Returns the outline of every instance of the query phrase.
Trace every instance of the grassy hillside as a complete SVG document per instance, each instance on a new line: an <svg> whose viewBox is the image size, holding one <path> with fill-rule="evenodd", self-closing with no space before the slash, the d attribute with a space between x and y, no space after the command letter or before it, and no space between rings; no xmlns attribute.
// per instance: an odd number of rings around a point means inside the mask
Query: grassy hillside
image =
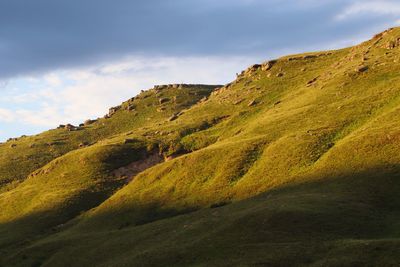
<svg viewBox="0 0 400 267"><path fill-rule="evenodd" d="M110 113L103 118L94 120L87 120L81 127L77 126L73 128L62 127L34 136L25 136L18 138L12 138L6 143L0 144L0 189L6 190L22 181L32 172L48 163L52 160L65 154L70 151L77 149L83 146L89 146L110 137L129 132L143 131L148 127L156 127L163 124L169 117L186 109L204 97L208 96L216 86L194 85L170 85L162 87L158 86L150 90L146 91L114 108L110 108ZM166 102L160 103L160 99Z"/></svg>
<svg viewBox="0 0 400 267"><path fill-rule="evenodd" d="M203 86L157 88L145 92L116 109L110 118L99 120L76 131L53 130L35 137L27 137L0 145L0 178L3 184L0 203L4 208L0 216L0 254L4 265L37 266L84 266L91 265L116 266L346 266L395 266L399 263L400 202L397 196L400 191L400 121L399 117L400 105L400 29L395 27L355 47L332 51L292 55L251 67L239 75L234 82L221 87ZM50 147L43 146L50 140L61 142ZM34 140L38 144L28 149L24 148Z"/></svg>

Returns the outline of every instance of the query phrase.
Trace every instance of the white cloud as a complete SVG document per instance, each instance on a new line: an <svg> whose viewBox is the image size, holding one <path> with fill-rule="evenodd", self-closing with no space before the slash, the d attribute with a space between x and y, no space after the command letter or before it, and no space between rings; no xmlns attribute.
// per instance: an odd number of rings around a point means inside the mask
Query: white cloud
<svg viewBox="0 0 400 267"><path fill-rule="evenodd" d="M45 81L49 84L47 85L49 85L54 87L59 86L63 83L62 82L59 76L55 73L50 73L44 76Z"/></svg>
<svg viewBox="0 0 400 267"><path fill-rule="evenodd" d="M234 73L240 71L252 63L257 62L256 58L232 57L191 57L183 58L161 57L148 58L133 57L115 62L86 68L59 71L37 77L27 77L23 84L35 84L30 91L19 90L7 97L7 101L16 105L9 109L0 109L0 120L4 121L43 127L44 129L67 123L78 123L90 118L94 118L102 116L106 113L109 107L119 104L123 101L137 94L143 89L151 88L154 84L181 83L200 83L217 84L229 82L234 79Z"/></svg>
<svg viewBox="0 0 400 267"><path fill-rule="evenodd" d="M365 14L372 15L370 14L383 15L400 15L400 2L396 1L378 1L358 1L353 3L349 5L339 14L334 18L337 20L343 20L359 15Z"/></svg>
<svg viewBox="0 0 400 267"><path fill-rule="evenodd" d="M0 121L5 122L11 122L15 120L15 115L11 110L0 108Z"/></svg>

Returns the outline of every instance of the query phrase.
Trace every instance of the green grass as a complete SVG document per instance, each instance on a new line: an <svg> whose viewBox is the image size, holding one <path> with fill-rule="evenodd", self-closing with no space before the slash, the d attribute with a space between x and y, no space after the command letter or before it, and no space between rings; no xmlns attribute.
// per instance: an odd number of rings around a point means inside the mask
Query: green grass
<svg viewBox="0 0 400 267"><path fill-rule="evenodd" d="M143 92L138 98L122 104L122 108L109 119L102 119L76 132L70 132L60 129L0 145L0 179L2 183L0 225L0 255L4 266L89 266L331 266L395 266L399 263L400 205L398 194L400 187L400 126L399 112L400 48L385 49L387 43L400 36L400 29L396 28L383 35L354 47L333 51L289 56L279 59L269 71L258 69L243 73L237 80L212 92L215 87L197 86L181 89L171 87L158 93L154 90ZM134 162L138 162L158 152L168 160L145 170L134 177L116 177L112 171ZM77 148L83 141L92 145L84 148ZM363 73L356 70L361 66L369 66ZM134 104L135 111L124 110ZM169 99L160 105L159 98ZM167 119L178 113L174 120Z"/></svg>

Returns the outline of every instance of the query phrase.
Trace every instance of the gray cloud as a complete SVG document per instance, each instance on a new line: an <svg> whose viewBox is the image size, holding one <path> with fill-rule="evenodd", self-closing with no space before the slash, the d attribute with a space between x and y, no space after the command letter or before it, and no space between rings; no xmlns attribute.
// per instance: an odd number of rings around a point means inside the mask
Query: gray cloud
<svg viewBox="0 0 400 267"><path fill-rule="evenodd" d="M328 44L335 41L350 39L365 33L370 34L395 20L395 14L366 15L340 21L333 19L350 5L354 5L358 1L332 0L323 1L305 0L296 1L282 0L148 0L144 1L132 0L0 0L0 78L96 63L118 57L135 54L143 56L150 55L188 56L193 55L235 55L239 56L256 55L267 57L277 51L294 51L315 48L316 44Z"/></svg>

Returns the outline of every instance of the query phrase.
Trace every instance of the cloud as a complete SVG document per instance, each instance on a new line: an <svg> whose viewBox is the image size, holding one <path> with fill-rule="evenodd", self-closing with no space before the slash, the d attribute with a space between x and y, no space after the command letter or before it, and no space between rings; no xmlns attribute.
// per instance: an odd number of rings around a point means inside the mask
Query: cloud
<svg viewBox="0 0 400 267"><path fill-rule="evenodd" d="M38 76L31 90L27 92L23 89L19 90L14 88L14 92L7 95L0 103L9 103L9 109L0 110L0 116L3 122L21 123L26 125L39 126L44 130L64 123L79 123L88 118L94 118L102 116L106 113L109 107L116 105L137 94L143 89L150 88L154 85L179 82L186 83L200 83L219 84L231 81L235 73L240 71L257 60L256 58L228 57L188 57L184 58L164 57L156 57L150 58L134 57L106 64L83 68L58 71ZM31 78L27 77L16 83L9 85L13 87L24 86L29 83Z"/></svg>
<svg viewBox="0 0 400 267"><path fill-rule="evenodd" d="M341 25L333 23L331 19L353 1L337 0L318 1L314 0L243 0L233 1L223 0L219 1L203 0L158 0L140 1L120 0L116 2L105 0L74 0L64 1L42 0L31 1L17 0L2 0L0 4L0 78L42 74L50 71L87 66L123 59L128 56L158 57L167 56L175 57L230 56L267 56L277 50L290 50L305 49L316 44L326 43L348 38L356 33L361 32L377 22L370 20L367 24ZM355 13L358 8L353 7L346 14Z"/></svg>
<svg viewBox="0 0 400 267"><path fill-rule="evenodd" d="M48 84L49 85L55 87L60 86L62 82L60 78L61 77L59 77L53 73L49 73L51 74L46 75L44 78Z"/></svg>
<svg viewBox="0 0 400 267"><path fill-rule="evenodd" d="M15 120L15 115L11 110L5 109L0 108L0 122L11 122Z"/></svg>
<svg viewBox="0 0 400 267"><path fill-rule="evenodd" d="M397 0L396 2L392 1L358 1L351 4L344 9L334 18L337 20L344 20L355 16L362 15L369 15L367 16L376 15L393 15L397 16L400 15L400 4Z"/></svg>

